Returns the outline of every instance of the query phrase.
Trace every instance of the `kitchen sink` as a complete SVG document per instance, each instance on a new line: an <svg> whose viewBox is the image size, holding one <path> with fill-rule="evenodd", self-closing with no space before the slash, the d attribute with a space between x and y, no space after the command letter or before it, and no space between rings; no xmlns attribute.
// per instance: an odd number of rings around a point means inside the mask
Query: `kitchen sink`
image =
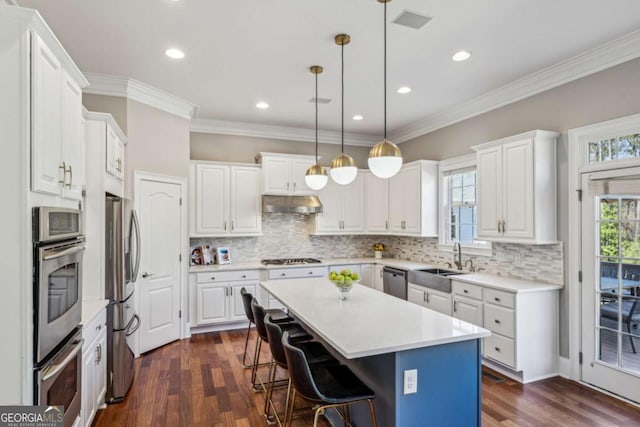
<svg viewBox="0 0 640 427"><path fill-rule="evenodd" d="M466 274L462 271L448 270L433 268L432 269L412 270L408 272L408 282L423 286L432 289L448 293L451 293L451 276Z"/></svg>

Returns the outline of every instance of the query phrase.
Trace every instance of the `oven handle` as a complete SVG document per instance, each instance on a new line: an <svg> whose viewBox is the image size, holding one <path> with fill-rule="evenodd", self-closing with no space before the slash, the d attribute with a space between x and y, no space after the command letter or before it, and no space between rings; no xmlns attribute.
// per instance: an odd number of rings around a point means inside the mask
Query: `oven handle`
<svg viewBox="0 0 640 427"><path fill-rule="evenodd" d="M62 257L68 255L83 251L86 249L86 246L77 246L69 248L63 250L57 251L49 255L45 255L43 258L44 261L46 261Z"/></svg>
<svg viewBox="0 0 640 427"><path fill-rule="evenodd" d="M141 325L141 321L138 315L136 314L135 314L129 325L126 330L126 336L130 336L131 335L137 331ZM136 320L136 324L134 328L131 330L130 330L134 320Z"/></svg>
<svg viewBox="0 0 640 427"><path fill-rule="evenodd" d="M63 370L68 363L81 351L84 340L85 339L81 339L75 346L75 348L65 357L63 361L54 365L54 366L47 369L47 372L42 379L43 383L54 377Z"/></svg>

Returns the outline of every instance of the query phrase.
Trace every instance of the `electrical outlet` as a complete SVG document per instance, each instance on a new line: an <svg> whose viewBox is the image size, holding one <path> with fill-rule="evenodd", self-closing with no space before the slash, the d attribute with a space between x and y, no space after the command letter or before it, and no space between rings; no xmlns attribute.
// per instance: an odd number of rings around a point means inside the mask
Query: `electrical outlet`
<svg viewBox="0 0 640 427"><path fill-rule="evenodd" d="M403 386L403 394L410 394L417 393L417 384L418 374L417 369L412 369L410 370L405 370L403 377L404 381Z"/></svg>

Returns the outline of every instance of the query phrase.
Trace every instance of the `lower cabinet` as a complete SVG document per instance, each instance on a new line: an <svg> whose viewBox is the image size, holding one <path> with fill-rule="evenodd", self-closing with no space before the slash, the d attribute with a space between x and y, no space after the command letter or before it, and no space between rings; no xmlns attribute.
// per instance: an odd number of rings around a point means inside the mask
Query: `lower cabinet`
<svg viewBox="0 0 640 427"><path fill-rule="evenodd" d="M91 426L93 420L98 409L103 405L106 391L107 340L106 317L106 309L102 309L93 319L83 326L83 356L82 360L83 366L81 392L81 426Z"/></svg>
<svg viewBox="0 0 640 427"><path fill-rule="evenodd" d="M258 287L259 271L230 271L195 274L195 282L192 288L194 297L192 304L192 326L199 326L242 321L246 319L241 293L242 288L256 297Z"/></svg>
<svg viewBox="0 0 640 427"><path fill-rule="evenodd" d="M361 273L360 271L361 279L361 284L371 288L375 288L375 264L365 264L361 266Z"/></svg>
<svg viewBox="0 0 640 427"><path fill-rule="evenodd" d="M451 316L452 314L452 298L451 294L431 289L411 283L409 282L407 292L407 300L409 301L441 313Z"/></svg>
<svg viewBox="0 0 640 427"><path fill-rule="evenodd" d="M265 279L270 280L283 280L307 277L311 278L318 277L328 277L328 268L325 266L307 266L305 267L274 268L266 270L265 275ZM267 308L274 309L278 308L281 309L285 308L279 301L261 287L260 290L261 296L258 300ZM336 266L329 267L335 270Z"/></svg>

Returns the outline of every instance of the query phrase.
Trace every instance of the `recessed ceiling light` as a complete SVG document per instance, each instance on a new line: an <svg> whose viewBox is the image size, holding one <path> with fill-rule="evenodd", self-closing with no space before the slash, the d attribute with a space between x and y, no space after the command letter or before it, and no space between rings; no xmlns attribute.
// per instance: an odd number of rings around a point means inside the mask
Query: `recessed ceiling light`
<svg viewBox="0 0 640 427"><path fill-rule="evenodd" d="M460 61L464 61L468 59L471 55L471 53L467 51L458 51L460 52L456 52L452 57L452 60L460 62Z"/></svg>
<svg viewBox="0 0 640 427"><path fill-rule="evenodd" d="M181 59L185 57L184 52L176 48L170 48L165 51L165 55L173 59Z"/></svg>
<svg viewBox="0 0 640 427"><path fill-rule="evenodd" d="M403 86L399 88L398 88L397 92L400 94L407 94L411 92L413 90L409 87L407 86Z"/></svg>
<svg viewBox="0 0 640 427"><path fill-rule="evenodd" d="M269 104L263 101L261 101L256 104L256 106L257 108L262 109L267 109L269 108Z"/></svg>
<svg viewBox="0 0 640 427"><path fill-rule="evenodd" d="M352 117L352 119L356 121L360 121L363 120L364 117L361 115L357 114Z"/></svg>

